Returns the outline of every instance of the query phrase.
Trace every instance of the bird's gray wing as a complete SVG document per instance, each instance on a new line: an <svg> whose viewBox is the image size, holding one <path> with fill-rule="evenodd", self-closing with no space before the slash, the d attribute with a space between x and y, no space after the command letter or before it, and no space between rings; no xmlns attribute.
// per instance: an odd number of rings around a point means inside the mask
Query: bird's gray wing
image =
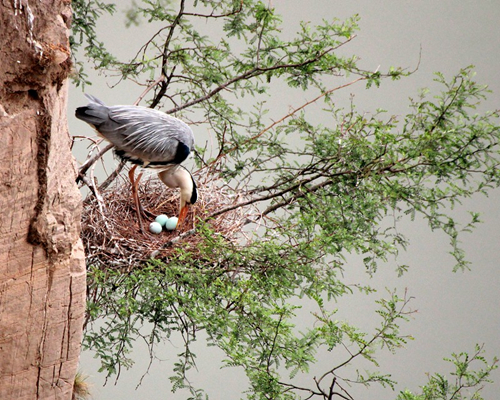
<svg viewBox="0 0 500 400"><path fill-rule="evenodd" d="M129 155L147 162L182 162L194 147L194 137L192 131L188 125L176 118L159 111L144 107L136 106L114 106L109 108L108 121L99 127L99 131L118 148L124 151ZM183 155L179 161L179 150Z"/></svg>
<svg viewBox="0 0 500 400"><path fill-rule="evenodd" d="M143 163L180 163L186 158L194 146L194 136L188 125L176 118L159 111L144 107L127 105L107 107L102 101L91 95L85 95L89 100L89 105L76 109L76 117L94 126L99 133L114 145L117 150L125 157L133 161L138 159Z"/></svg>

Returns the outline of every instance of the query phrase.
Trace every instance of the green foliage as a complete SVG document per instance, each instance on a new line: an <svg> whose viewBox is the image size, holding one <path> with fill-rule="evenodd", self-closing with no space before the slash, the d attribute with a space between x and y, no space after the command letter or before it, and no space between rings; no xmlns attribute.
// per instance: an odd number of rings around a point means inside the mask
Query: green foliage
<svg viewBox="0 0 500 400"><path fill-rule="evenodd" d="M408 114L399 119L382 110L369 114L337 107L337 91L362 81L369 88L409 74L393 66L386 72L360 70L356 56L339 51L354 38L359 17L355 16L345 21L324 21L318 26L303 22L292 39L281 33L281 19L266 3L252 0L175 2L150 0L132 4L126 15L130 27L146 22L158 24L159 30L126 62L114 58L96 36L96 21L102 12L113 12L113 6L94 1L76 1L72 43L101 70L118 75L120 80L148 83L150 107L160 106L214 133L215 149L198 148L198 165L223 178L246 199L219 212L252 205L259 207L259 216L248 216L248 223L260 226L256 234L236 244L212 232L201 217L195 233L203 239L195 250L179 245L175 255L164 261L152 260L144 267L126 273L95 268L89 270L88 322L84 343L101 360L102 370L110 376L133 364L130 353L137 339L146 342L153 359L156 344L176 338L184 343L171 376L172 390L187 389L193 399L203 398L203 391L193 386L188 378L197 361L191 345L203 336L208 346L216 346L225 356L221 366L242 368L248 379L248 399L350 398L345 383L376 384L394 388L396 384L388 373L378 372L377 353L383 349L394 352L412 338L399 330L412 311L408 308L409 297L392 292L377 300L380 325L364 332L347 321L338 320L331 309L336 300L357 290L373 294L374 288L345 284L342 274L348 254L360 255L368 273L375 274L379 265L395 256L409 243L399 228L401 218L425 218L431 230L440 230L450 238L450 253L456 260L455 270L470 267L459 244L462 232L470 232L479 221L478 213L471 212L471 221L462 226L453 216L453 206L475 193L484 193L499 185L497 112L477 114L475 108L488 92L474 81L471 66L448 78L438 73L435 78L443 90L431 97L427 90L411 101ZM466 399L465 390L486 383L493 366L472 370L476 362L487 363L478 352L470 358L465 352L450 359L457 369L455 384L440 374L431 377L421 396L402 391L397 399ZM299 93L306 90L312 100L273 115L270 95L276 87ZM307 374L323 352L340 352L327 372L310 379L310 386L298 386L294 378ZM308 115L307 108L319 105L325 117L321 125ZM296 328L304 317L303 304L313 309L307 327ZM346 368L356 367L361 359L373 368L354 373ZM243 106L242 98L250 97L253 107ZM410 267L400 264L397 273L402 274ZM79 83L88 83L81 71Z"/></svg>
<svg viewBox="0 0 500 400"><path fill-rule="evenodd" d="M452 380L441 374L434 374L429 379L429 383L421 388L421 394L414 394L407 390L399 394L396 400L483 400L481 393L481 389L485 383L491 382L488 378L491 372L497 368L497 359L494 359L493 363L489 364L482 354L484 353L482 346L476 345L475 352L470 355L464 352L457 354L453 354L451 358L445 360L451 363L455 369L451 374ZM479 366L474 365L479 363Z"/></svg>
<svg viewBox="0 0 500 400"><path fill-rule="evenodd" d="M72 33L70 37L70 43L73 54L74 67L76 71L72 78L74 82L77 86L82 85L82 87L92 84L87 79L88 75L84 71L84 62L75 58L75 52L83 45L85 58L92 60L96 68L105 68L114 62L115 58L111 54L106 48L103 42L99 41L96 30L96 25L98 20L104 13L113 14L115 10L115 5L96 0L72 0L71 5L73 10Z"/></svg>
<svg viewBox="0 0 500 400"><path fill-rule="evenodd" d="M96 327L86 333L84 344L94 349L108 375L117 374L122 366L129 367L133 362L128 356L135 340L142 339L153 350L156 343L180 336L184 344L172 377L173 389L188 388L193 395L198 391L189 385L186 375L195 365L195 356L189 348L202 330L209 346L216 346L226 354L222 366L243 367L249 379L251 392L258 398L264 398L273 393L274 398L286 398L292 384L281 378L280 368L284 367L291 383L298 373L307 373L319 350L331 351L340 343L356 348L346 359L317 381L318 386L329 377L336 378L337 370L360 356L377 365L374 348L387 347L392 351L405 343L408 337L400 335L398 321L406 319L406 305L408 300L391 293L389 299L379 301L381 322L372 334L363 332L343 321L335 320L335 314L328 311L319 295L334 288L332 295L339 296L351 289L335 279L336 271L329 271L329 282L322 282L320 270L310 265L307 259L302 260L289 253L285 259L281 250L282 246L272 242L263 242L259 245L233 249L221 240L214 244L212 231L201 229L207 240L197 250L201 252L195 260L182 251L166 265L158 261L152 261L146 268L125 274L119 272L92 270L91 274L89 311L92 320L100 320ZM294 328L299 320L300 306L295 305L305 296L311 298L317 303L316 324L301 333ZM364 384L375 382L391 384L389 377L376 373L356 378Z"/></svg>

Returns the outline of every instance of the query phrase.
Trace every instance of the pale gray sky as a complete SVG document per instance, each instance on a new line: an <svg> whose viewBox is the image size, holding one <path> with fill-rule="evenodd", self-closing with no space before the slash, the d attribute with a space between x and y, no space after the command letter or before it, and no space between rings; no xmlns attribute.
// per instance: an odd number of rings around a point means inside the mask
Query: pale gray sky
<svg viewBox="0 0 500 400"><path fill-rule="evenodd" d="M473 267L470 272L452 274L453 260L448 254L448 240L439 234L430 232L425 223L419 222L405 225L411 243L409 250L401 255L401 261L412 265L410 271L398 280L392 264L383 269L369 282L383 293L384 287L407 288L415 299L411 306L419 311L403 329L416 338L394 355L385 353L380 358L381 370L391 371L399 384L396 392L376 387L353 390L357 399L394 399L399 390L406 388L415 390L426 381L426 372L449 372L449 367L440 361L452 352L472 351L476 343L484 343L489 357L500 356L500 273L498 267L500 248L500 190L492 191L489 198L478 196L468 200L455 212L465 218L467 209L482 211L484 223L463 243ZM362 57L361 64L365 69L387 68L392 65L415 68L422 48L420 67L414 75L401 81L384 83L380 89L356 90L355 101L359 110L373 111L377 107L385 108L392 114L406 113L407 98L416 95L418 88L432 86L433 72L440 71L450 76L462 68L474 63L478 82L487 84L493 92L483 109L500 108L500 82L498 75L500 68L500 2L493 0L402 1L346 0L273 0L272 4L284 17L286 29L293 33L300 20L319 21L323 18L337 17L342 19L359 13L361 30L347 50ZM138 350L137 365L130 371L124 372L117 386L110 383L104 388L99 387L103 380L97 373L98 365L90 353L83 354L81 369L92 376L95 400L136 399L147 400L188 398L187 393L171 394L169 382L170 366L169 362L155 363L137 391L135 387L149 360ZM233 400L247 384L241 382L242 373L228 369L218 370L211 361L219 356L214 349L206 350L199 345L199 373L194 379L206 388L212 399ZM100 24L107 37L106 41L124 56L141 46L149 27L143 24L139 30L128 30L119 26L124 15L117 15L111 24L109 20ZM92 74L93 86L86 90L110 104L132 103L142 91L129 84L121 85L114 89L109 88L104 77ZM339 318L345 317L363 326L372 324L374 316L364 296L342 299L339 305ZM90 134L91 130L73 117L73 110L86 102L79 88L71 88L69 114L71 134ZM354 258L346 279L368 279ZM498 371L493 375L497 382L484 392L486 399L496 399L500 390L500 375ZM169 359L173 351L167 346L160 356ZM321 361L318 371L329 361L326 355ZM273 98L268 101L287 102L287 98ZM348 99L349 91L340 95Z"/></svg>

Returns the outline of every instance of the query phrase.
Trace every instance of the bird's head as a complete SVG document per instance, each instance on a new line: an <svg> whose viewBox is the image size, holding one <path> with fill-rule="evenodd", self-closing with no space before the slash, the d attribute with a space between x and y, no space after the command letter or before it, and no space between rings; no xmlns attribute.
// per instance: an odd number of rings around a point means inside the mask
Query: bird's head
<svg viewBox="0 0 500 400"><path fill-rule="evenodd" d="M189 171L180 165L176 165L157 174L161 181L170 188L180 188L180 207L177 227L182 225L187 215L190 205L194 204L197 200L197 189L195 181Z"/></svg>

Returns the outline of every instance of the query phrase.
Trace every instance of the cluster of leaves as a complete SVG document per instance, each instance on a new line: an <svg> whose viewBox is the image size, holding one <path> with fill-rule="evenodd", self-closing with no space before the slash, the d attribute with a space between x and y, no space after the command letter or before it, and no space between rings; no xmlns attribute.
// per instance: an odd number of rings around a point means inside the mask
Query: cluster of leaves
<svg viewBox="0 0 500 400"><path fill-rule="evenodd" d="M98 0L76 0L71 3L73 11L72 34L70 37L70 45L72 50L75 72L73 76L74 83L78 86L90 85L92 83L87 80L88 76L85 71L83 60L75 58L76 53L82 45L84 48L85 58L93 60L95 68L104 68L115 61L115 57L109 52L103 42L99 41L96 29L96 25L99 18L104 14L113 14L115 11L115 5L106 3Z"/></svg>
<svg viewBox="0 0 500 400"><path fill-rule="evenodd" d="M475 352L470 355L465 352L457 354L453 353L451 358L444 359L452 364L455 369L451 374L452 380L441 374L432 375L429 379L429 383L421 388L422 390L421 394L415 394L407 390L400 393L396 400L428 400L433 399L442 400L482 400L481 391L485 383L492 382L489 378L490 374L495 368L495 364L489 364L483 355L484 352L482 346L476 346Z"/></svg>
<svg viewBox="0 0 500 400"><path fill-rule="evenodd" d="M245 172L248 176L273 170L272 183L268 185L259 184L251 190L271 202L262 214L274 213L277 208L287 208L283 219L285 228L281 233L310 242L312 237L321 241L320 248L333 255L347 251L366 255L365 262L369 271L375 271L377 262L406 244L406 240L396 229L397 218L409 214L413 220L417 214L427 219L431 229L440 229L450 237L453 255L457 263L455 269L468 267L458 241L459 231L469 231L479 221L477 213L472 213L470 223L460 228L448 212L462 199L497 186L500 178L497 159L499 127L495 123L496 113L469 115L485 91L472 80L470 69L464 69L447 83L439 74L436 80L444 86L443 92L430 101L424 95L417 101L411 103L411 111L400 124L394 117L382 119L383 113L367 117L352 110L341 115L335 127L315 126L307 121L305 116L296 117L277 128L273 134L276 148L262 145L253 166L245 165ZM304 145L298 151L290 147L290 135L300 136ZM395 220L390 226L380 223L389 216ZM296 157L292 162L289 156L295 152ZM332 107L330 113L340 112ZM290 230L290 221L296 229Z"/></svg>
<svg viewBox="0 0 500 400"><path fill-rule="evenodd" d="M249 379L249 398L296 398L296 392L325 397L332 386L341 391L340 381L341 368L359 358L364 358L377 365L373 350L384 346L392 350L404 344L409 338L400 333L398 323L407 318L406 304L410 300L391 293L389 299L379 301L380 324L371 334L363 332L346 322L337 320L321 297L325 291L335 298L353 290L336 278L341 269L313 267L300 250L290 252L284 257L282 244L270 241L262 242L258 245L242 247L229 246L222 238L214 239L213 232L200 226L200 232L206 239L196 258L182 251L166 265L154 260L146 268L125 273L96 270L91 271L90 293L94 300L89 303L90 320L104 317L104 322L99 322L87 332L84 343L95 350L102 362L102 367L109 375L117 373L122 366L129 367L133 362L128 355L136 340L144 340L153 355L156 343L181 337L185 347L179 354L172 378L173 390L181 388L189 389L193 398L202 398L203 392L189 383L188 374L195 365L195 357L190 347L202 332L209 346L216 346L223 351L225 357L221 366L243 367ZM300 373L307 373L320 350L333 351L340 343L352 349L339 362L315 381L315 388L302 387L294 384L294 377ZM295 331L296 324L303 316L299 304L303 298L314 299L316 304L315 325L300 332ZM394 385L389 376L373 372L368 376L358 376L354 379L366 385L372 382ZM282 367L289 371L288 378L280 376Z"/></svg>
<svg viewBox="0 0 500 400"><path fill-rule="evenodd" d="M362 81L368 88L386 79L397 79L408 73L398 68L373 72L359 69L355 55L345 56L338 50L354 38L358 19L325 21L319 26L303 23L293 39L283 39L281 19L267 4L252 0L175 2L150 0L132 5L127 14L130 26L144 19L160 28L128 61L120 61L110 55L96 36L94 17L113 8L95 1L75 2L74 46L86 44L85 51L98 67L119 75L119 79L143 82L150 106L181 114L201 130L214 132L216 149L198 148L198 167L208 168L244 194L245 201L231 207L260 206L261 214L248 222L263 223L255 239L238 245L228 243L199 222L197 233L205 238L195 257L180 245L176 256L163 263L157 261L127 274L91 269L89 273L89 320L84 344L95 351L110 376L131 365L129 354L136 339L144 338L153 358L155 345L178 334L185 343L172 376L173 388L188 388L193 398L202 398L202 390L191 385L187 376L196 363L191 344L203 333L208 344L224 351L224 365L242 367L249 380L249 399L334 398L351 398L344 382L395 384L388 374L373 372L347 377L342 371L362 358L377 367L375 349L384 346L393 351L410 338L400 333L399 324L408 317L408 298L391 292L387 299L379 299L380 325L365 333L329 312L334 300L355 290L340 279L347 253L361 254L368 272L375 273L378 265L406 246L407 240L397 228L400 217L426 218L431 229L439 229L449 236L457 269L468 267L459 240L459 232L471 230L480 218L473 212L469 223L461 227L449 211L462 199L499 185L497 113L474 114L474 108L487 92L474 82L471 67L460 71L450 79L436 75L444 90L432 99L426 91L410 103L410 111L401 121L380 110L372 115L357 112L354 106L340 110L333 101L336 91ZM277 117L266 108L266 98L275 85L290 90L305 90L314 100L286 109ZM294 376L308 373L320 351L335 351L346 348L345 358L306 386L296 385ZM314 303L314 323L297 333L299 304ZM312 123L305 110L319 103L329 124ZM487 380L493 366L475 373L466 370L474 388ZM423 391L439 386L437 374ZM251 97L254 107L243 107L243 97ZM415 396L408 392L400 399L433 398ZM461 392L469 384L446 387ZM457 368L464 356L455 358Z"/></svg>

